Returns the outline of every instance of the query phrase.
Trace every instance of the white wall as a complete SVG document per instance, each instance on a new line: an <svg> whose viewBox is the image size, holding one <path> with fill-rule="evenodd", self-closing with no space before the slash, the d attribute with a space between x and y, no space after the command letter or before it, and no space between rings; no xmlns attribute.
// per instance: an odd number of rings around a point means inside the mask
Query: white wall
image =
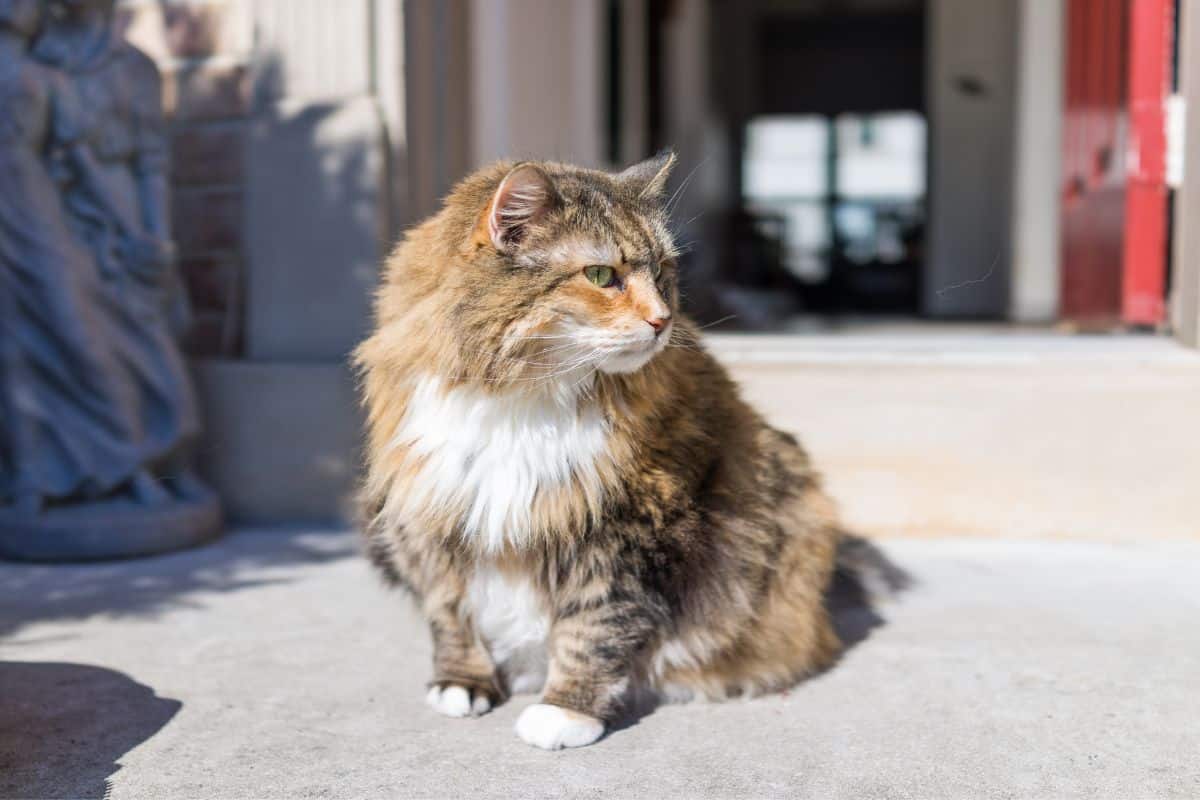
<svg viewBox="0 0 1200 800"><path fill-rule="evenodd" d="M372 87L371 42L372 5L364 0L343 0L333 9L326 0L249 0L246 6L254 45L260 90L265 90L271 99L300 97L315 102L341 99L368 93Z"/></svg>
<svg viewBox="0 0 1200 800"><path fill-rule="evenodd" d="M1062 136L1063 70L1065 51L1064 0L1020 0L1017 60L1015 169L1012 232L1012 278L1010 317L1019 322L1049 322L1058 317L1060 269L1060 203Z"/></svg>
<svg viewBox="0 0 1200 800"><path fill-rule="evenodd" d="M1184 140L1183 182L1176 199L1175 214L1171 319L1172 326L1179 340L1194 347L1200 347L1200 0L1183 0L1181 6L1182 28L1180 32L1181 70L1181 91L1187 104Z"/></svg>

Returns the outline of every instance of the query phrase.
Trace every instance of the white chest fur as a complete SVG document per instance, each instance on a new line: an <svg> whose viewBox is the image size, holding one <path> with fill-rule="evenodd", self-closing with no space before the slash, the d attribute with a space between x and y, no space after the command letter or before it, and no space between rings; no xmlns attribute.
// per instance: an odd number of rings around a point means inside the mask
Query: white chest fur
<svg viewBox="0 0 1200 800"><path fill-rule="evenodd" d="M485 550L496 551L506 543L519 546L530 527L530 511L539 489L560 487L574 480L591 491L598 492L599 479L596 462L606 447L609 429L601 413L593 408L579 409L575 394L495 393L467 387L444 388L435 376L419 380L394 441L421 464L401 503L404 507L461 514L466 533L478 540Z"/></svg>
<svg viewBox="0 0 1200 800"><path fill-rule="evenodd" d="M541 598L528 581L503 574L484 565L475 574L470 582L469 596L474 622L494 661L505 672L511 690L518 693L538 690L544 681L548 662L546 643L550 622Z"/></svg>

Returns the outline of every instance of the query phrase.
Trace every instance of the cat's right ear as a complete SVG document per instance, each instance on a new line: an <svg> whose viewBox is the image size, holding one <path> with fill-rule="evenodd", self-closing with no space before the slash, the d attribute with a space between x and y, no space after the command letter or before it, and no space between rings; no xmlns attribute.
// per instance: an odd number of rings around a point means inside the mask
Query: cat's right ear
<svg viewBox="0 0 1200 800"><path fill-rule="evenodd" d="M677 161L676 153L668 147L650 158L627 168L616 176L618 181L628 185L639 198L654 199L661 199L669 176Z"/></svg>
<svg viewBox="0 0 1200 800"><path fill-rule="evenodd" d="M515 166L501 181L487 207L478 227L478 235L491 243L498 251L509 251L519 245L526 237L531 226L536 225L557 202L557 193L549 176L536 165L526 163Z"/></svg>

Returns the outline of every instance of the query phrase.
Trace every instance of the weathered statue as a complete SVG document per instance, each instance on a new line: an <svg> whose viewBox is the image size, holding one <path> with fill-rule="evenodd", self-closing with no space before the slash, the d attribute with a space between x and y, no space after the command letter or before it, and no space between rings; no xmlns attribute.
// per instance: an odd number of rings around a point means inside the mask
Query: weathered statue
<svg viewBox="0 0 1200 800"><path fill-rule="evenodd" d="M166 149L158 72L150 60L119 37L113 28L113 0L0 0L0 554L30 558L95 558L148 552L198 541L218 531L220 514L214 496L193 476L188 465L189 448L198 433L197 414L185 367L172 335L170 319L182 310L166 209Z"/></svg>

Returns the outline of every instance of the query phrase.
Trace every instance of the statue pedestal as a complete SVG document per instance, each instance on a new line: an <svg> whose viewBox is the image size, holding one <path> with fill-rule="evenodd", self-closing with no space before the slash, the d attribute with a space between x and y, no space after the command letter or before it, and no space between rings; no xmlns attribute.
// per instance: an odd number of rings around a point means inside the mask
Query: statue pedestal
<svg viewBox="0 0 1200 800"><path fill-rule="evenodd" d="M147 555L194 546L217 537L223 528L220 504L215 494L150 506L119 500L50 508L37 515L27 515L0 508L0 558L24 561L53 562L94 561Z"/></svg>

